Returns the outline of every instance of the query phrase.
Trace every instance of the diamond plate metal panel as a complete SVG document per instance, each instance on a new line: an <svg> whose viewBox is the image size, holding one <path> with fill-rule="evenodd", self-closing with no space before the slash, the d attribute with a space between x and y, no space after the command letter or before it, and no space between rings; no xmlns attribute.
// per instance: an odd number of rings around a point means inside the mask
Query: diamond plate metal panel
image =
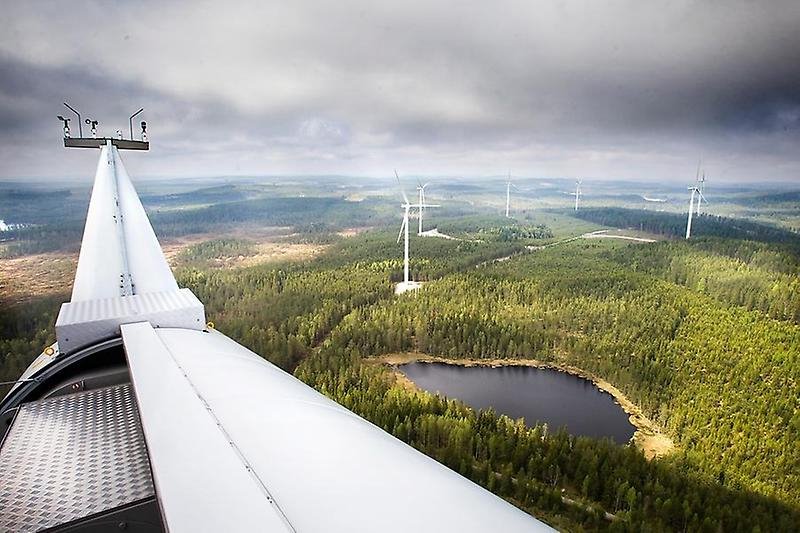
<svg viewBox="0 0 800 533"><path fill-rule="evenodd" d="M138 414L130 383L22 405L0 451L0 531L31 532L61 524L153 496L154 487Z"/></svg>

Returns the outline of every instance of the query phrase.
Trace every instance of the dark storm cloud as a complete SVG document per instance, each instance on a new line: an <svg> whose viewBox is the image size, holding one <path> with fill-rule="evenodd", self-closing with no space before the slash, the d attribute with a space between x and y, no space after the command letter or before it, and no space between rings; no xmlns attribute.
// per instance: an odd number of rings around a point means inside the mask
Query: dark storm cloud
<svg viewBox="0 0 800 533"><path fill-rule="evenodd" d="M180 175L203 173L201 168L192 165L190 160L216 160L223 174L226 160L235 162L238 153L266 148L263 138L283 143L294 134L295 118L275 113L267 120L255 120L223 101L209 98L189 101L178 96L163 93L134 82L97 74L82 66L58 67L37 66L0 56L0 136L4 141L0 149L3 163L0 169L7 176L60 176L85 175L87 168L69 167L76 155L63 150L60 136L61 124L56 118L58 114L69 118L72 136L79 136L78 118L61 104L65 101L82 113L82 118L98 119L100 134L112 135L119 128L127 138L129 134L128 117L144 102L148 108L134 122L134 135L139 136L139 121L143 118L150 120L149 133L159 139L152 152L162 159L175 159L188 166ZM318 122L304 122L301 136L324 144L342 142L335 137L344 135L331 125ZM158 162L144 162L144 169L159 175ZM84 136L89 136L89 126L82 124Z"/></svg>
<svg viewBox="0 0 800 533"><path fill-rule="evenodd" d="M65 97L88 114L95 113L109 132L126 127L127 115L141 105L146 107L155 149L134 170L144 174L383 173L394 165L415 173L483 174L513 167L518 174L685 179L700 155L728 179L798 179L800 170L800 31L800 2L643 2L628 0L601 2L445 2L365 3L345 1L256 4L148 2L126 4L79 3L66 13L58 3L6 5L8 28L0 37L0 176L61 174L73 157L56 151L58 123L53 119Z"/></svg>

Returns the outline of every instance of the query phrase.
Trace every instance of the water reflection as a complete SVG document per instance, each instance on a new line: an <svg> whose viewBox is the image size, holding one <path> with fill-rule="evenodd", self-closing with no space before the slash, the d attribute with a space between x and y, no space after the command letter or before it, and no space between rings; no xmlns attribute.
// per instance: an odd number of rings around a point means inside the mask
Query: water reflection
<svg viewBox="0 0 800 533"><path fill-rule="evenodd" d="M591 381L556 370L522 366L484 367L468 367L439 363L417 363L402 364L399 369L420 388L452 398L457 398L476 409L493 407L495 411L515 419L523 417L530 426L538 422L547 423L551 431L564 426L571 434L595 437L609 437L618 443L627 443L636 429L628 420L628 416L609 394L599 389Z"/></svg>

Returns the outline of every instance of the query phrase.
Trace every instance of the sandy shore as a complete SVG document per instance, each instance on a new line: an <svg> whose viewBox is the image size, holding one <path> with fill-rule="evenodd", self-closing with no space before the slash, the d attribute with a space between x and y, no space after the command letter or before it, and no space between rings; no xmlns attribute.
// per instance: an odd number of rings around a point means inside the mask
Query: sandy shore
<svg viewBox="0 0 800 533"><path fill-rule="evenodd" d="M632 440L648 459L664 456L674 450L674 444L670 438L662 432L660 428L643 414L640 408L631 401L618 389L608 382L579 368L562 363L552 363L531 359L446 359L419 353L395 353L365 360L372 361L394 367L398 383L405 387L417 389L416 385L395 367L412 362L433 362L466 366L487 366L491 367L510 366L524 366L553 369L565 372L578 377L592 381L598 388L611 394L617 403L629 416L629 420L636 429Z"/></svg>

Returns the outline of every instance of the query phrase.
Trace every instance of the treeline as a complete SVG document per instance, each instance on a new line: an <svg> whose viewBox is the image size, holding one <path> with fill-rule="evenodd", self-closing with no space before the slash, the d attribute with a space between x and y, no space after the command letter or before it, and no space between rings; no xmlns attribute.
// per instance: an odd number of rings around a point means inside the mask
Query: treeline
<svg viewBox="0 0 800 533"><path fill-rule="evenodd" d="M643 271L711 296L723 302L762 312L776 319L800 322L800 279L797 274L800 262L790 254L773 249L762 243L707 238L687 243L682 241L662 242L645 247L632 246L608 254L611 259L635 271Z"/></svg>
<svg viewBox="0 0 800 533"><path fill-rule="evenodd" d="M139 196L142 202L146 207L159 206L193 205L202 204L217 204L225 202L239 201L247 199L246 192L236 185L228 184L215 186L205 187L194 190L185 192L162 194L144 194Z"/></svg>
<svg viewBox="0 0 800 533"><path fill-rule="evenodd" d="M3 232L2 237L7 240L0 249L0 259L6 259L31 254L36 254L68 249L74 250L78 248L83 232L83 221L66 220L59 223L31 226Z"/></svg>
<svg viewBox="0 0 800 533"><path fill-rule="evenodd" d="M523 251L524 247L521 243L453 241L435 237L422 237L410 235L410 267L412 278L417 281L425 281L436 279L449 273L471 269L480 264ZM327 253L316 261L315 265L326 268L355 266L388 273L392 282L402 281L403 277L403 256L402 243L396 243L397 233L393 231L371 231L355 238L345 239L332 246Z"/></svg>
<svg viewBox="0 0 800 533"><path fill-rule="evenodd" d="M259 266L235 270L210 270L199 268L182 268L177 271L179 283L192 289L205 305L207 314L218 328L285 369L292 370L342 319L353 311L387 299L393 294L394 283L402 279L402 248L395 242L393 232L371 232L335 243L325 255L308 263ZM451 272L474 269L477 264L517 251L517 247L504 244L485 245L413 236L414 258L411 262L411 271L415 280L432 280ZM225 244L208 244L211 251Z"/></svg>
<svg viewBox="0 0 800 533"><path fill-rule="evenodd" d="M269 197L222 203L199 208L163 211L155 210L150 213L153 226L159 236L177 236L192 233L204 233L221 226L230 227L248 223L255 223L265 226L291 226L306 225L313 222L324 222L331 227L338 228L363 227L387 221L386 215L381 215L382 204L373 200L366 200L362 202L350 202L341 198L327 197Z"/></svg>
<svg viewBox="0 0 800 533"><path fill-rule="evenodd" d="M283 269L262 266L241 270L225 270L205 271L194 269L179 270L178 275L179 283L190 288L205 305L207 316L219 329L286 370L293 370L332 329L345 316L355 308L368 305L391 295L393 290L385 273L364 268L346 269L308 269L287 264Z"/></svg>
<svg viewBox="0 0 800 533"><path fill-rule="evenodd" d="M7 224L24 224L24 227L0 233L0 238L4 241L0 247L0 259L4 259L28 254L43 253L68 248L75 249L80 241L83 229L83 219L90 192L85 188L65 189L61 188L56 190L34 188L21 184L17 187L0 186L0 216Z"/></svg>
<svg viewBox="0 0 800 533"><path fill-rule="evenodd" d="M69 298L67 294L60 294L51 296L34 298L26 302L8 305L4 303L0 304L0 381L12 381L17 379L28 366L44 349L55 341L54 325L61 303ZM0 386L0 398L10 390L11 386Z"/></svg>
<svg viewBox="0 0 800 533"><path fill-rule="evenodd" d="M574 217L604 225L625 229L632 228L673 237L685 237L687 214L618 208L602 207L600 208L585 208L573 213ZM800 256L800 235L787 230L742 219L729 218L702 213L694 217L692 225L692 236L718 237L749 240L768 243L782 243L790 247L793 252Z"/></svg>
<svg viewBox="0 0 800 533"><path fill-rule="evenodd" d="M354 310L330 336L334 345L366 355L411 350L452 358L531 358L565 362L591 372L615 384L676 438L688 464L731 488L752 490L798 504L800 449L796 445L800 436L800 329L793 324L771 320L760 314L721 306L712 299L640 273L628 271L602 257L605 249L601 244L576 244L535 252L512 262L445 278L429 285L417 295Z"/></svg>
<svg viewBox="0 0 800 533"><path fill-rule="evenodd" d="M198 207L190 203L205 198L236 198L240 191L213 188L205 191L150 197L151 201L161 202L146 208L152 224L159 239L231 229L247 224L296 228L298 232L306 233L307 240L313 242L333 242L335 232L343 229L387 224L396 220L386 210L387 206L382 200L368 199L361 202L351 202L342 198L328 197L271 197L239 200ZM70 211L61 206L53 209L62 216L36 214L47 207L28 204L7 212L25 212L28 216L11 218L7 222L32 222L34 226L3 233L8 240L0 251L0 259L28 254L78 248L83 234L85 205L74 196L69 201ZM12 199L0 197L0 206L10 203ZM165 204L169 209L160 209ZM82 213L77 218L74 213Z"/></svg>
<svg viewBox="0 0 800 533"><path fill-rule="evenodd" d="M493 237L502 242L507 242L525 240L529 240L548 239L553 237L553 232L544 224L533 226L513 226L507 225L489 229L479 234Z"/></svg>
<svg viewBox="0 0 800 533"><path fill-rule="evenodd" d="M513 223L508 218L500 216L479 215L465 216L467 217L437 219L436 225L441 232L452 236L489 241L493 240L505 242L547 239L554 237L551 227L543 223L534 224L524 223Z"/></svg>
<svg viewBox="0 0 800 533"><path fill-rule="evenodd" d="M800 202L800 191L794 190L796 191L779 192L767 194L745 196L737 197L731 201L737 204L747 206L758 206L780 204L792 204L791 207L796 207L797 203Z"/></svg>
<svg viewBox="0 0 800 533"><path fill-rule="evenodd" d="M726 488L688 474L679 462L662 460L648 461L634 447L619 447L610 441L569 436L565 432L549 433L544 426L530 428L489 411L475 412L457 401L407 389L395 383L388 371L382 367L364 364L357 348L348 349L332 340L317 354L304 361L297 371L297 376L343 405L451 468L534 515L563 530L657 531L790 531L800 527L800 514L771 499Z"/></svg>
<svg viewBox="0 0 800 533"><path fill-rule="evenodd" d="M191 266L197 268L209 266L216 260L231 257L246 256L251 256L257 253L254 243L244 239L225 238L206 241L189 246L181 251L176 258L176 264L184 266Z"/></svg>
<svg viewBox="0 0 800 533"><path fill-rule="evenodd" d="M57 224L64 221L73 221L83 217L89 200L89 191L88 187L77 186L73 188L48 189L43 186L39 188L33 188L23 184L18 187L7 188L6 184L0 184L0 218L4 219L6 223L15 223L39 225L50 224Z"/></svg>
<svg viewBox="0 0 800 533"><path fill-rule="evenodd" d="M716 254L724 255L747 264L752 267L764 269L773 272L787 274L800 274L800 257L794 255L791 246L785 246L779 243L762 243L748 240L709 238L700 238L691 241L690 245L695 248Z"/></svg>

